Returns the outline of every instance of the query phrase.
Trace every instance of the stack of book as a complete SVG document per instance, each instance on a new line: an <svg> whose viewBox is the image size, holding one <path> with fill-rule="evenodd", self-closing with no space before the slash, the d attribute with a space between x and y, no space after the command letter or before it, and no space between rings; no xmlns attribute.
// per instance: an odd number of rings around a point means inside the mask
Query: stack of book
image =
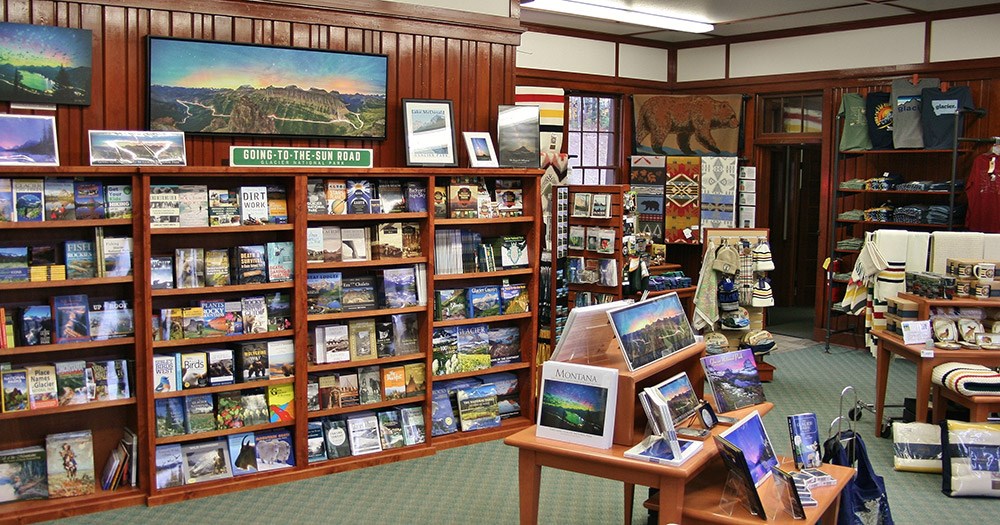
<svg viewBox="0 0 1000 525"><path fill-rule="evenodd" d="M426 281L426 267L423 263L412 266L381 269L373 275L359 275L344 277L342 272L310 272L307 278L307 305L310 314L323 314L347 311L373 310L380 308L396 309L426 304L424 285Z"/></svg>
<svg viewBox="0 0 1000 525"><path fill-rule="evenodd" d="M358 179L316 179L308 179L307 210L309 214L386 214L408 212L427 212L427 187L422 181L383 180L373 181Z"/></svg>
<svg viewBox="0 0 1000 525"><path fill-rule="evenodd" d="M0 501L11 501L69 497L92 494L96 492L96 479L93 438L90 430L46 435L45 445L0 451L0 485L12 488L4 492ZM123 456L108 475L106 469L104 478L110 480L117 478L118 485L125 481L134 486L136 478L134 469L123 469L130 462ZM126 429L125 447L134 458L135 434Z"/></svg>
<svg viewBox="0 0 1000 525"><path fill-rule="evenodd" d="M494 366L520 362L520 329L515 326L494 326L487 324L438 327L433 328L432 367L432 374L436 376L484 370Z"/></svg>
<svg viewBox="0 0 1000 525"><path fill-rule="evenodd" d="M320 374L308 377L307 405L311 411L357 406L426 395L426 365L422 361L402 364L361 366L356 370L343 370L336 373Z"/></svg>
<svg viewBox="0 0 1000 525"><path fill-rule="evenodd" d="M456 218L469 219L478 218L517 217L523 215L523 190L519 179L498 179L490 181L475 177L453 177L443 186L436 187L434 192L435 218ZM491 192L489 185L494 186Z"/></svg>
<svg viewBox="0 0 1000 525"><path fill-rule="evenodd" d="M443 289L435 291L435 320L452 320L516 314L530 311L529 300L527 285L523 283L508 283L500 285L490 285L476 286L467 288Z"/></svg>
<svg viewBox="0 0 1000 525"><path fill-rule="evenodd" d="M0 326L0 348L84 342L129 337L134 335L134 317L130 301L123 299L91 298L83 294L53 296L48 305L29 305L21 307L0 307L0 315L4 322Z"/></svg>
<svg viewBox="0 0 1000 525"><path fill-rule="evenodd" d="M132 217L132 187L128 184L106 184L100 181L51 178L41 179L10 179L2 178L0 182L0 222L26 222L119 219L127 219Z"/></svg>
<svg viewBox="0 0 1000 525"><path fill-rule="evenodd" d="M87 361L83 360L30 364L0 371L0 383L2 387L2 412L17 412L131 398L133 363L123 359Z"/></svg>
<svg viewBox="0 0 1000 525"><path fill-rule="evenodd" d="M180 397L165 397L155 399L155 424L157 437L165 437L194 434L224 429L240 428L271 423L294 422L294 386L290 383L270 385L266 388L200 394L194 393Z"/></svg>
<svg viewBox="0 0 1000 525"><path fill-rule="evenodd" d="M222 479L259 472L293 467L295 463L294 443L290 429L280 428L229 435L222 439L179 444L160 445L156 447L155 463L156 467L156 488L161 490L173 487Z"/></svg>
<svg viewBox="0 0 1000 525"><path fill-rule="evenodd" d="M520 407L517 375L510 373L496 373L473 377L435 382L432 391L432 408L431 419L433 436L445 435L459 431L470 431L499 426L500 420L520 415Z"/></svg>
<svg viewBox="0 0 1000 525"><path fill-rule="evenodd" d="M96 227L94 240L68 240L59 245L46 243L27 246L16 246L0 247L0 282L32 282L103 277L124 277L132 274L132 262L133 254L131 237L105 237L103 227Z"/></svg>
<svg viewBox="0 0 1000 525"><path fill-rule="evenodd" d="M318 324L313 327L310 333L310 356L314 364L320 364L362 360L407 355L419 352L419 331L417 314L409 313L376 318L352 319L346 323Z"/></svg>
<svg viewBox="0 0 1000 525"><path fill-rule="evenodd" d="M150 258L151 272L151 288L157 289L209 287L270 282L282 282L291 281L294 276L294 246L292 241L280 241L257 245L249 245L237 246L231 249L176 248L173 255L154 256Z"/></svg>
<svg viewBox="0 0 1000 525"><path fill-rule="evenodd" d="M279 185L253 186L241 186L237 188L210 188L206 185L190 184L158 184L149 186L150 228L223 227L245 225L288 224L287 196L285 186Z"/></svg>
<svg viewBox="0 0 1000 525"><path fill-rule="evenodd" d="M169 355L154 355L152 376L154 393L169 392L276 378L293 377L295 368L294 344L292 339L276 339L265 341L236 342L232 348L225 347L201 349Z"/></svg>
<svg viewBox="0 0 1000 525"><path fill-rule="evenodd" d="M263 295L245 296L241 298L215 299L200 300L185 307L162 308L152 317L153 341L160 341L206 338L280 331L292 329L290 292L278 291Z"/></svg>
<svg viewBox="0 0 1000 525"><path fill-rule="evenodd" d="M479 232L460 229L436 229L435 234L435 274L442 275L475 272L490 272L503 269L528 268L530 259L525 235L512 235L488 238L483 238Z"/></svg>
<svg viewBox="0 0 1000 525"><path fill-rule="evenodd" d="M423 412L421 406L403 406L374 412L361 412L345 417L318 418L309 421L307 430L309 451L308 458L309 463L352 456L356 456L420 444L426 441Z"/></svg>

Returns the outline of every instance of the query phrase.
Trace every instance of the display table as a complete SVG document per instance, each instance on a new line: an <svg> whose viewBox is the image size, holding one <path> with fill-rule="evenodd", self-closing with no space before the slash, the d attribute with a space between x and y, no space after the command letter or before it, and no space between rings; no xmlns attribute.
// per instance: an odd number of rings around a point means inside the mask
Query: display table
<svg viewBox="0 0 1000 525"><path fill-rule="evenodd" d="M877 437L881 437L881 431L890 363L893 355L897 355L916 364L916 393L915 420L922 423L927 419L932 373L935 366L949 362L957 362L977 364L992 367L1000 366L1000 352L977 350L944 350L935 348L933 357L920 357L925 345L905 345L902 338L884 330L872 330L872 335L878 338L875 403L875 432Z"/></svg>
<svg viewBox="0 0 1000 525"><path fill-rule="evenodd" d="M660 509L668 509L659 513L659 524L680 523L685 502L685 485L703 470L712 459L719 455L714 439L706 440L702 449L681 466L676 467L625 458L623 453L632 446L614 444L611 449L601 449L536 437L536 426L532 426L505 438L505 444L519 448L519 472L520 524L525 525L537 525L541 471L543 466L625 482L626 523L631 523L632 494L635 484L659 489L658 505ZM763 415L774 407L770 402L726 414L740 418L756 409ZM729 427L718 426L712 430L713 434L720 433Z"/></svg>

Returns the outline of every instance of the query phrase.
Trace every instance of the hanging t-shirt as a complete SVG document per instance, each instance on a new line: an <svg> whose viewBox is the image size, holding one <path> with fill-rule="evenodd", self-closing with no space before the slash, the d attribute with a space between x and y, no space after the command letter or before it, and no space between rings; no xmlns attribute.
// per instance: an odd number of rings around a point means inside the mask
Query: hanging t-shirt
<svg viewBox="0 0 1000 525"><path fill-rule="evenodd" d="M859 93L845 93L842 97L840 108L838 114L843 118L844 124L839 147L841 151L862 150L869 150L872 146L865 117L865 101Z"/></svg>
<svg viewBox="0 0 1000 525"><path fill-rule="evenodd" d="M924 148L922 125L920 117L921 105L921 100L920 96L923 89L930 88L937 88L940 83L939 79L933 78L922 78L915 85L908 79L894 79L891 86L891 101L893 114L892 125L893 146L897 149L908 148Z"/></svg>
<svg viewBox="0 0 1000 525"><path fill-rule="evenodd" d="M966 86L953 86L944 93L938 88L924 89L921 94L921 118L923 126L923 133L924 147L928 149L952 149L954 141L955 114L960 109L974 109L970 88ZM959 130L963 129L964 118L960 113L958 118Z"/></svg>
<svg viewBox="0 0 1000 525"><path fill-rule="evenodd" d="M892 120L893 116L889 93L881 92L869 92L865 100L866 104L866 117L869 135L873 149L893 149L892 134Z"/></svg>
<svg viewBox="0 0 1000 525"><path fill-rule="evenodd" d="M965 185L968 207L966 215L966 227L971 231L991 233L1000 233L1000 205L1000 156L988 153L975 158L968 178Z"/></svg>

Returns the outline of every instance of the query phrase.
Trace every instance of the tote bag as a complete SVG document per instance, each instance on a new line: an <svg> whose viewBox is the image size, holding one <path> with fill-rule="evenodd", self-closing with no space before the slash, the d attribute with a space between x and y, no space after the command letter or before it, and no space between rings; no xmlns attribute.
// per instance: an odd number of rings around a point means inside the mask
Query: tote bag
<svg viewBox="0 0 1000 525"><path fill-rule="evenodd" d="M852 452L857 464L857 472L853 480L846 485L841 495L838 525L893 525L892 519L883 478L875 474L863 440L852 430L845 430L824 442L824 454L823 461L842 466L852 467ZM847 441L847 449L843 443Z"/></svg>

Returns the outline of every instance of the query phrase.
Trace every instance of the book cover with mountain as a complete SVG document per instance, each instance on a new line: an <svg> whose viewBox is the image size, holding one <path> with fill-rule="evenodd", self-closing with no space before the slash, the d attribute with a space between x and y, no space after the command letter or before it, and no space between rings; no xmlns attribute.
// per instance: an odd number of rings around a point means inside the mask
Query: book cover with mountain
<svg viewBox="0 0 1000 525"><path fill-rule="evenodd" d="M712 390L718 412L727 412L765 402L765 398L752 350L746 349L707 356L700 359L708 382Z"/></svg>
<svg viewBox="0 0 1000 525"><path fill-rule="evenodd" d="M461 426L463 432L495 427L500 426L500 420L496 387L492 384L484 384L479 386L457 389L456 397Z"/></svg>
<svg viewBox="0 0 1000 525"><path fill-rule="evenodd" d="M295 460L294 447L290 431L284 428L268 430L255 432L257 463L258 470L264 471L295 467Z"/></svg>
<svg viewBox="0 0 1000 525"><path fill-rule="evenodd" d="M155 456L156 479L155 483L157 489L164 489L183 485L183 475L181 465L181 444L169 444L156 447Z"/></svg>
<svg viewBox="0 0 1000 525"><path fill-rule="evenodd" d="M39 222L44 220L44 186L43 179L13 179L12 184L13 199L15 208L15 222Z"/></svg>
<svg viewBox="0 0 1000 525"><path fill-rule="evenodd" d="M44 194L45 216L45 221L68 220L76 220L76 215L74 185L73 179L64 179L50 178L45 180L44 185Z"/></svg>
<svg viewBox="0 0 1000 525"><path fill-rule="evenodd" d="M41 499L49 498L46 453L45 449L39 446L22 448L0 451L0 487L10 487L0 492L0 502Z"/></svg>

